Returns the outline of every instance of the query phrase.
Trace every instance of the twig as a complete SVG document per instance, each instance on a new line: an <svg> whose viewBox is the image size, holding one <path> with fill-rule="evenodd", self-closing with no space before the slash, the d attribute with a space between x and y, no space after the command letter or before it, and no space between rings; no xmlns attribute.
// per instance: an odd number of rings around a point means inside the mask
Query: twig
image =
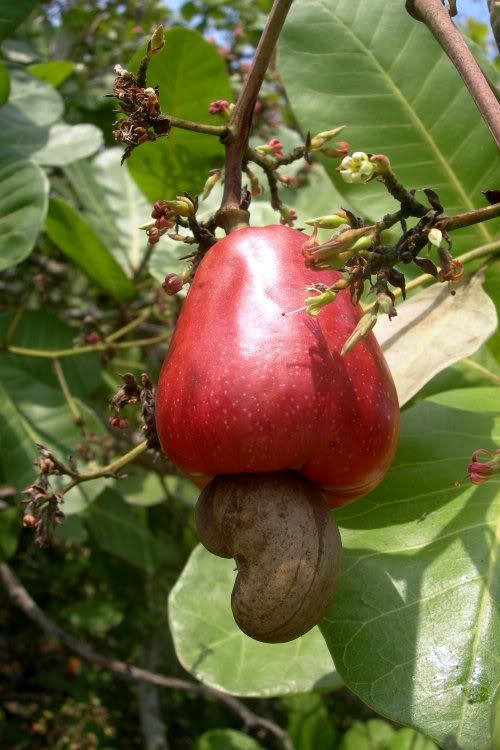
<svg viewBox="0 0 500 750"><path fill-rule="evenodd" d="M113 342L117 340L133 330L147 320L151 313L151 309L147 308L141 312L138 316L128 323L119 329L109 335L105 337L105 342Z"/></svg>
<svg viewBox="0 0 500 750"><path fill-rule="evenodd" d="M284 750L294 750L294 747L286 731L273 722L259 716L253 712L238 699L213 688L177 678L169 677L136 667L124 662L107 658L63 629L46 614L36 603L6 563L0 563L0 577L9 598L21 611L47 634L58 640L67 648L84 660L108 671L121 679L131 682L143 682L162 687L191 692L220 700L226 707L239 716L246 729L251 730L263 729L282 741Z"/></svg>
<svg viewBox="0 0 500 750"><path fill-rule="evenodd" d="M62 392L75 421L77 425L82 425L83 422L81 414L77 404L71 393L64 374L60 361L56 358L53 362L53 367Z"/></svg>
<svg viewBox="0 0 500 750"><path fill-rule="evenodd" d="M227 135L223 140L226 150L223 199L218 214L218 223L229 233L240 227L248 224L248 211L240 208L241 191L242 164L246 153L255 103L279 35L293 0L275 0L257 48L253 62L232 114Z"/></svg>
<svg viewBox="0 0 500 750"><path fill-rule="evenodd" d="M466 252L455 259L459 261L464 265L469 262L484 257L495 255L500 253L500 240L482 246L473 250ZM406 292L418 287L419 286L430 281L436 281L435 277L430 274L425 273L418 276L407 283L405 289ZM375 302L363 308L364 313L373 309L377 303ZM394 297L399 298L402 294L402 289L393 289Z"/></svg>
<svg viewBox="0 0 500 750"><path fill-rule="evenodd" d="M169 121L171 126L193 132L209 135L217 136L220 138L224 138L228 131L228 127L225 125L211 125L192 121L166 114L165 116Z"/></svg>
<svg viewBox="0 0 500 750"><path fill-rule="evenodd" d="M90 471L76 474L61 490L58 490L58 494L65 494L74 487L84 482L104 477L112 477L116 476L120 469L130 463L147 450L148 444L146 440L136 446L128 452L104 467Z"/></svg>
<svg viewBox="0 0 500 750"><path fill-rule="evenodd" d="M71 356L75 356L91 352L96 352L105 351L110 348L110 344L100 342L94 345L90 345L71 349L55 350L32 349L23 347L11 346L7 347L7 351L11 353L28 356L54 359ZM165 333L151 338L115 343L111 344L113 349L123 349L135 347L148 346L159 343L168 339L170 334Z"/></svg>
<svg viewBox="0 0 500 750"><path fill-rule="evenodd" d="M406 7L410 15L425 24L453 63L462 78L485 122L488 126L495 140L498 147L500 147L500 107L495 94L450 16L442 0L407 0Z"/></svg>

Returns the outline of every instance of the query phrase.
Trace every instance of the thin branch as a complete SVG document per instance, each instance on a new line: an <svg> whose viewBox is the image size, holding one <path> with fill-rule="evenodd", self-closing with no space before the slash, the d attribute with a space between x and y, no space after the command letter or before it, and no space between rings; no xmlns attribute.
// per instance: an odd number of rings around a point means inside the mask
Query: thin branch
<svg viewBox="0 0 500 750"><path fill-rule="evenodd" d="M485 245L460 255L456 259L464 265L469 262L485 257L496 255L500 253L500 240ZM418 287L421 285L430 281L436 281L435 277L430 274L425 273L418 276L407 283L405 289L406 292ZM375 302L363 308L364 313L373 309L377 303ZM402 295L402 290L398 288L393 290L394 297L397 298Z"/></svg>
<svg viewBox="0 0 500 750"><path fill-rule="evenodd" d="M118 329L109 335L105 337L105 342L113 342L117 340L122 337L136 328L148 319L151 313L151 308L145 308L138 316L122 327Z"/></svg>
<svg viewBox="0 0 500 750"><path fill-rule="evenodd" d="M466 212L449 217L445 217L442 223L444 228L448 231L467 227L488 220L499 217L500 215L500 203L496 203L482 208Z"/></svg>
<svg viewBox="0 0 500 750"><path fill-rule="evenodd" d="M105 467L74 475L72 479L62 489L58 490L58 494L65 494L74 487L84 482L104 477L115 477L121 468L132 462L139 456L147 450L149 443L145 440L123 455L116 459Z"/></svg>
<svg viewBox="0 0 500 750"><path fill-rule="evenodd" d="M257 48L253 62L232 114L227 135L223 140L226 150L224 185L223 199L218 214L218 221L228 233L240 227L248 224L248 211L240 209L242 166L247 149L254 108L267 69L276 45L277 40L293 0L275 0Z"/></svg>
<svg viewBox="0 0 500 750"><path fill-rule="evenodd" d="M55 350L32 349L23 347L11 346L7 347L6 351L16 354L28 356L53 359L71 356L75 356L91 352L101 352L110 349L123 349L135 347L148 346L163 342L169 338L171 334L165 333L150 338L109 344L101 342L94 345L90 345L71 349Z"/></svg>
<svg viewBox="0 0 500 750"><path fill-rule="evenodd" d="M83 423L82 416L76 402L71 393L64 374L60 361L56 358L53 362L53 367L62 392L68 406L76 423L82 425Z"/></svg>
<svg viewBox="0 0 500 750"><path fill-rule="evenodd" d="M224 138L228 131L228 127L225 125L212 125L191 121L166 114L165 116L169 121L171 126L181 129L208 135L217 136L220 138Z"/></svg>
<svg viewBox="0 0 500 750"><path fill-rule="evenodd" d="M407 10L412 16L426 25L452 62L462 78L485 122L488 126L498 147L500 147L500 107L496 95L454 23L442 0L407 0L406 5Z"/></svg>
<svg viewBox="0 0 500 750"><path fill-rule="evenodd" d="M108 671L126 681L147 683L161 687L191 692L221 701L228 709L237 714L246 729L253 730L263 729L282 741L284 750L294 750L294 747L286 731L273 722L259 716L253 712L238 699L213 688L181 679L161 675L120 661L107 658L63 629L46 614L36 603L6 563L0 563L0 577L9 599L30 619L48 635L58 640L67 648L84 660Z"/></svg>

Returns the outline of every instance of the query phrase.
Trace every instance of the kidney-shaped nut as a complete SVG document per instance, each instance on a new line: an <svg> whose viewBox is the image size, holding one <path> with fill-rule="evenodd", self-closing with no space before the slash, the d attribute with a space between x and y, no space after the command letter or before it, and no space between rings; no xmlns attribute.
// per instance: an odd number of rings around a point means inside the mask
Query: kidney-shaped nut
<svg viewBox="0 0 500 750"><path fill-rule="evenodd" d="M222 557L234 557L238 570L231 601L234 618L241 630L256 640L267 642L286 642L301 636L318 623L328 607L337 585L341 550L340 536L332 515L316 488L297 473L291 472L218 476L202 491L196 509L196 526L201 541L210 552Z"/></svg>

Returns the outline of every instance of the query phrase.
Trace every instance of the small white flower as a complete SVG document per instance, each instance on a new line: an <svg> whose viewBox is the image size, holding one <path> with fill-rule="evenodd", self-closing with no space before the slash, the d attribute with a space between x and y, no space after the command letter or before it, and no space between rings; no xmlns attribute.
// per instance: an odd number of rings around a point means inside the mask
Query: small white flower
<svg viewBox="0 0 500 750"><path fill-rule="evenodd" d="M370 162L366 153L362 152L355 152L350 156L345 156L340 165L339 170L342 177L347 183L354 184L366 183L375 171L375 165Z"/></svg>
<svg viewBox="0 0 500 750"><path fill-rule="evenodd" d="M434 228L429 231L428 235L428 239L431 244L437 247L440 247L443 237L441 230L437 229L438 228Z"/></svg>

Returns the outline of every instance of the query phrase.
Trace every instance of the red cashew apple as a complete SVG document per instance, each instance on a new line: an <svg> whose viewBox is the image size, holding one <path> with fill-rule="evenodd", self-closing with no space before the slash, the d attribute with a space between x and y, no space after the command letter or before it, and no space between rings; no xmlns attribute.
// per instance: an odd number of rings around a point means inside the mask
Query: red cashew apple
<svg viewBox="0 0 500 750"><path fill-rule="evenodd" d="M283 315L303 306L306 286L316 284L332 285L341 275L334 271L314 271L305 267L301 249L307 237L301 232L284 226L243 227L217 242L203 258L184 303L159 380L156 404L157 430L162 448L171 459L202 488L216 476L216 490L210 484L200 497L200 509L210 495L210 507L223 506L224 512L198 512L197 524L202 541L218 555L212 539L228 536L242 505L241 491L234 500L234 475L247 475L244 486L251 487L251 474L261 484L263 474L282 472L279 485L274 483L266 500L265 491L254 504L256 525L266 502L282 502L278 498L298 494L297 486L289 493L290 470L300 473L307 483L309 500L315 509L321 495L334 508L367 494L381 481L393 458L398 438L399 410L395 386L375 337L370 333L343 356L339 353L362 315L359 307L352 304L348 290L341 293L314 318L304 312ZM297 627L285 626L282 633L275 621L267 631L261 617L256 628L245 620L244 631L263 640L288 640L315 625L298 621ZM325 532L329 540L327 546L340 543L328 524L334 524L331 514L319 525L316 510L309 512L308 521L297 522L296 535L302 536L307 524L322 550ZM314 604L302 598L293 611L315 610L316 622L329 604L332 586L312 586ZM294 564L286 557L286 544L276 565L293 575ZM318 563L311 574L336 578L337 570L326 572ZM239 578L244 574L232 541L225 553L238 561ZM258 568L258 559L252 569L257 578L271 574ZM317 590L327 591L320 606L316 606Z"/></svg>

